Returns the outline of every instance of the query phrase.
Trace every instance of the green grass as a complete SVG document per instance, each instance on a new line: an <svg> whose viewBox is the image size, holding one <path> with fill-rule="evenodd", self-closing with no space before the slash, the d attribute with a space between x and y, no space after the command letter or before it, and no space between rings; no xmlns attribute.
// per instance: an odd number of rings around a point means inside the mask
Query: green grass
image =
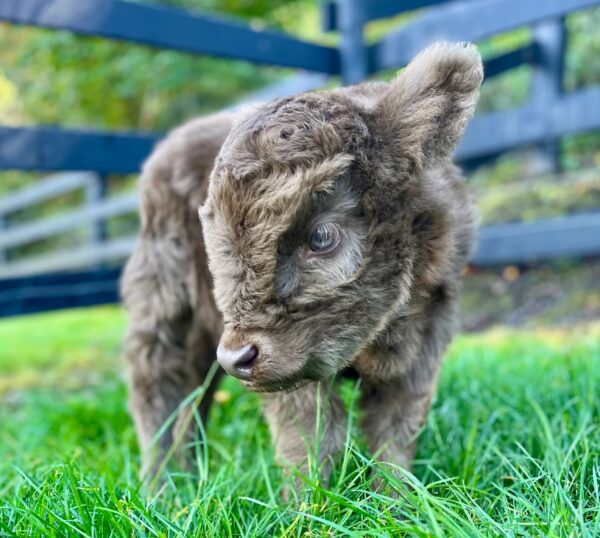
<svg viewBox="0 0 600 538"><path fill-rule="evenodd" d="M301 498L284 504L279 498L286 484L274 462L268 432L259 412L258 398L227 378L208 425L208 453L199 459L199 480L173 473L159 491L147 492L138 483L139 456L131 423L126 411L126 392L118 351L125 317L114 307L10 320L0 323L0 377L3 381L0 404L0 536L125 536L451 536L600 536L600 325L583 327L570 331L497 331L457 338L447 359L432 412L422 434L415 471L403 483L390 477L388 471L371 465L360 436L355 436L334 471L330 484L319 483L314 473L304 479L307 485ZM375 494L369 483L379 472L388 488ZM352 403L357 391L346 385L346 398Z"/></svg>

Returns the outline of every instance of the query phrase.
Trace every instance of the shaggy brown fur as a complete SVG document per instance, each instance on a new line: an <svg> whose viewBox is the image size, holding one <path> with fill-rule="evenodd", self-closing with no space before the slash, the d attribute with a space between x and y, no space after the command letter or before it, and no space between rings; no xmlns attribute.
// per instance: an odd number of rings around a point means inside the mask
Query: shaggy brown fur
<svg viewBox="0 0 600 538"><path fill-rule="evenodd" d="M142 230L139 242L121 281L124 300L131 317L126 351L131 362L131 405L148 470L165 454L181 424L168 428L152 451L151 439L188 393L202 382L218 348L219 362L252 390L264 392L265 410L280 460L301 466L306 458L306 443L315 433L318 406L323 414L319 459L327 458L343 446L346 420L342 403L326 382L351 365L362 378L364 430L373 452L383 461L409 466L415 449L415 437L427 413L443 353L455 329L457 292L460 272L470 256L475 228L472 205L459 170L451 164L451 155L475 106L483 73L480 57L472 45L437 44L424 51L391 83L371 83L320 93L309 93L268 103L244 112L198 119L174 131L157 149L145 165L142 176ZM211 390L201 405L201 418L206 418ZM334 244L322 250L317 243L334 238Z"/></svg>

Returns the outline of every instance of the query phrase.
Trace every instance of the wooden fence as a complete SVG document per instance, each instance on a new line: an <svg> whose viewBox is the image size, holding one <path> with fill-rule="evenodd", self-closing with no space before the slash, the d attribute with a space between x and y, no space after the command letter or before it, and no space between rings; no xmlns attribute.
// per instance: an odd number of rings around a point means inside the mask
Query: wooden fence
<svg viewBox="0 0 600 538"><path fill-rule="evenodd" d="M465 167L475 167L515 148L532 145L542 149L550 159L556 160L559 139L565 135L600 129L600 86L563 93L564 17L570 13L600 4L600 0L340 0L324 3L324 29L340 33L339 48L323 46L271 31L257 31L244 24L205 15L120 0L1 0L0 21L56 29L199 54L302 69L305 73L267 89L256 97L264 99L282 96L322 86L330 76L340 76L346 84L358 82L380 71L403 66L423 47L435 40L476 41L524 26L532 27L532 43L486 61L485 70L488 79L527 63L535 69L531 93L525 105L513 109L474 117L455 156ZM54 127L0 127L0 170L25 170L61 173L0 199L0 316L117 301L119 267L135 244L135 237L107 238L104 227L107 219L136 211L136 195L106 196L105 175L136 173L161 134L95 132ZM579 257L600 254L600 213L590 213L526 223L513 223L484 227L473 262L481 266L566 257ZM86 191L81 208L26 224L10 225L10 214L78 188ZM89 239L85 245L27 259L12 259L6 254L12 248L70 231L74 227L87 226ZM368 22L423 8L429 8L376 43L367 45L363 32Z"/></svg>

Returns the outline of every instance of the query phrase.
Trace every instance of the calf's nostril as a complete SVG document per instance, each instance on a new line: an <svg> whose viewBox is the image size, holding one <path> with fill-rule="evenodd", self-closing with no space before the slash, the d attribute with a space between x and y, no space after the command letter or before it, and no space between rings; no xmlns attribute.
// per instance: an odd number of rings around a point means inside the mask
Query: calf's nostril
<svg viewBox="0 0 600 538"><path fill-rule="evenodd" d="M240 348L233 350L226 347L221 343L217 350L217 358L222 367L229 373L237 377L245 378L249 376L253 365L259 354L258 349L254 344L248 344Z"/></svg>
<svg viewBox="0 0 600 538"><path fill-rule="evenodd" d="M256 359L258 355L258 350L256 346L252 344L249 344L240 350L240 355L236 362L235 361L234 367L238 369L245 369L250 368Z"/></svg>

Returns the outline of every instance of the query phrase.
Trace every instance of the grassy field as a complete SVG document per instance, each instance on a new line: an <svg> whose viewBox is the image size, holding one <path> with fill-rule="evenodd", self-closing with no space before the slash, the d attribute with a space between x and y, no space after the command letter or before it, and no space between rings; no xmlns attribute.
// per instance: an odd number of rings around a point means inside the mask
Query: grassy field
<svg viewBox="0 0 600 538"><path fill-rule="evenodd" d="M126 388L118 351L125 318L119 308L104 308L1 321L0 325L0 536L123 536L434 536L537 536L600 536L600 324L569 330L495 331L457 338L445 363L438 396L421 439L415 472L400 483L371 465L359 435L349 443L328 484L318 482L315 474L306 477L304 497L285 504L279 498L286 481L275 467L267 430L260 415L257 397L242 390L234 380L225 379L210 421L207 453L198 462L199 479L173 474L160 490L144 491L137 479L139 457L131 422L126 411ZM368 484L377 473L389 487L385 492L374 493ZM351 406L357 393L353 386L345 386L345 396Z"/></svg>

